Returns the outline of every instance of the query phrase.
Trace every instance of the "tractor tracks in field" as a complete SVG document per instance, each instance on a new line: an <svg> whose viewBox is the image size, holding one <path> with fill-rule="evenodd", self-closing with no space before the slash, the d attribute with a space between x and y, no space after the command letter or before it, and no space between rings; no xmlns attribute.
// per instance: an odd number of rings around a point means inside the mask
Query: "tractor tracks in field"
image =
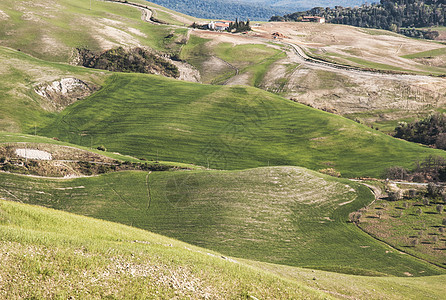
<svg viewBox="0 0 446 300"><path fill-rule="evenodd" d="M153 171L149 171L147 175L146 176L145 180L147 195L148 203L147 201L146 214L150 208L151 202L151 193L150 186L149 177L152 172Z"/></svg>

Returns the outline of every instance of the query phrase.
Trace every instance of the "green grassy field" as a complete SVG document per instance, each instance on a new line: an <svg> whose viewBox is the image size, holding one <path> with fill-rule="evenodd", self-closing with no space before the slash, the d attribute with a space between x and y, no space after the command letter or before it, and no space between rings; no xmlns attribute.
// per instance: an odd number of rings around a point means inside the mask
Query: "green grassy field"
<svg viewBox="0 0 446 300"><path fill-rule="evenodd" d="M249 78L247 85L254 86L260 86L265 75L271 65L280 59L286 56L282 50L262 44L250 44L234 45L231 43L221 43L210 46L207 43L211 41L192 35L188 44L183 47L181 53L181 58L185 60L197 68L202 75L202 82L205 83L219 84L223 83L236 74L235 68L239 70L239 74L247 74ZM233 68L229 66L216 68L209 67L212 56L217 57L233 66Z"/></svg>
<svg viewBox="0 0 446 300"><path fill-rule="evenodd" d="M194 84L176 81L154 76L119 74L108 79L104 88L87 99L75 103L59 114L51 125L37 129L38 134L52 137L56 136L71 143L88 146L91 138L98 144L104 144L109 150L140 157L189 163L217 169L239 169L271 165L297 165L316 170L332 167L346 177L363 176L381 176L387 167L398 165L410 167L413 161L429 154L444 155L444 152L395 139L347 119L304 106L260 90L247 87L224 87Z"/></svg>
<svg viewBox="0 0 446 300"><path fill-rule="evenodd" d="M348 221L348 214L370 203L374 197L367 188L352 182L293 167L272 167L238 171L201 171L155 172L149 175L145 172L127 172L113 173L97 177L66 180L41 179L0 173L0 196L5 199L39 205L142 228L229 255L262 261L354 274L378 276L389 275L404 276L406 272L416 276L437 275L445 272L436 267L395 251L365 234Z"/></svg>
<svg viewBox="0 0 446 300"><path fill-rule="evenodd" d="M0 3L0 9L9 17L0 19L0 37L2 45L21 50L36 57L52 61L60 61L65 62L73 60L73 49L86 47L92 50L99 50L121 45L144 45L156 50L168 52L175 52L179 50L180 44L164 39L172 29L166 26L152 25L141 20L141 13L137 8L119 4L101 1L93 1L90 11L90 0L75 1L59 0L55 3L40 0L34 1L24 8L22 3L12 0L7 0ZM178 29L178 35L184 34L186 29Z"/></svg>
<svg viewBox="0 0 446 300"><path fill-rule="evenodd" d="M343 298L350 296L372 299L405 299L409 298L441 299L444 288L444 275L418 278L382 278L347 275L267 264L238 259L234 260L224 259L218 253L144 231L126 226L23 204L0 200L0 255L2 262L0 269L2 276L0 296L4 298L109 298L121 299L136 298L184 298L243 299L255 297L259 299L320 299Z"/></svg>
<svg viewBox="0 0 446 300"><path fill-rule="evenodd" d="M46 123L54 112L54 109L49 101L41 97L34 92L34 89L37 85L47 83L67 77L75 77L84 81L98 85L102 85L107 74L101 71L71 66L70 65L47 62L8 48L0 47L0 61L2 61L0 80L0 101L2 108L0 111L0 131L21 132L29 130L36 125Z"/></svg>
<svg viewBox="0 0 446 300"><path fill-rule="evenodd" d="M147 163L151 163L137 158L129 155L124 155L114 152L101 151L95 148L100 145L92 144L93 148L80 146L60 141L50 138L43 137L18 133L2 132L0 130L0 146L5 145L13 145L26 143L26 144L29 149L36 148L33 146L44 145L57 145L63 147L74 148L74 150L82 150L94 153L108 157L117 160L124 162ZM190 164L186 164L177 162L161 161L156 164L162 165L171 166L184 169L197 170L203 169L203 167Z"/></svg>
<svg viewBox="0 0 446 300"><path fill-rule="evenodd" d="M326 299L327 294L250 266L223 259L218 253L193 246L141 230L130 227L36 207L0 200L0 255L2 262L0 269L2 275L0 297L5 298L29 298L38 299L61 298L94 298L135 299L152 298L163 299L176 297L197 299L207 297L218 299L240 299L252 296L262 298L314 298Z"/></svg>
<svg viewBox="0 0 446 300"><path fill-rule="evenodd" d="M413 59L418 58L433 57L438 56L442 56L446 55L446 46L445 48L441 48L427 51L415 53L413 54L402 56L405 58Z"/></svg>

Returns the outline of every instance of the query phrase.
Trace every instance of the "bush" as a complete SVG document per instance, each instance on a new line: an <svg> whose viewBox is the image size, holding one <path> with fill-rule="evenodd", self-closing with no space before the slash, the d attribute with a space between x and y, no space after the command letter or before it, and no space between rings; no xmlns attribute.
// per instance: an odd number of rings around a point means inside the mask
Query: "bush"
<svg viewBox="0 0 446 300"><path fill-rule="evenodd" d="M327 169L322 169L318 171L321 173L335 177L341 177L341 173L332 168L325 168Z"/></svg>
<svg viewBox="0 0 446 300"><path fill-rule="evenodd" d="M107 151L106 147L103 145L99 146L98 145L97 150L103 151Z"/></svg>
<svg viewBox="0 0 446 300"><path fill-rule="evenodd" d="M438 205L437 204L436 209L439 214L442 214L444 209L444 206L442 205Z"/></svg>
<svg viewBox="0 0 446 300"><path fill-rule="evenodd" d="M407 180L409 177L409 172L406 168L395 166L396 167L391 167L386 170L386 178L400 180Z"/></svg>
<svg viewBox="0 0 446 300"><path fill-rule="evenodd" d="M388 199L391 201L397 201L402 199L403 197L403 192L400 190L396 191L389 191L388 194Z"/></svg>
<svg viewBox="0 0 446 300"><path fill-rule="evenodd" d="M417 195L417 190L411 189L408 191L408 198L415 198Z"/></svg>
<svg viewBox="0 0 446 300"><path fill-rule="evenodd" d="M427 195L433 198L435 198L442 195L443 190L442 192L442 187L431 182L429 182L427 188Z"/></svg>

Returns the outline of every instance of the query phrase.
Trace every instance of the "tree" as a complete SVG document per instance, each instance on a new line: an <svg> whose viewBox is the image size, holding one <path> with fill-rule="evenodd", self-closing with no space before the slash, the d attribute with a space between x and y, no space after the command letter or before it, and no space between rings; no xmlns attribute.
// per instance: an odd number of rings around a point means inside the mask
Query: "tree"
<svg viewBox="0 0 446 300"><path fill-rule="evenodd" d="M394 32L398 32L398 26L395 24L391 24L389 28L389 30Z"/></svg>

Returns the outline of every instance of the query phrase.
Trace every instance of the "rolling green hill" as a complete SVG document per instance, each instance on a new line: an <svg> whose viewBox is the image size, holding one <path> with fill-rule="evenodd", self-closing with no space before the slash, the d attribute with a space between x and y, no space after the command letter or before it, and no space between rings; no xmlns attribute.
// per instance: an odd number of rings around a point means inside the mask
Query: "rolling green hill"
<svg viewBox="0 0 446 300"><path fill-rule="evenodd" d="M76 47L99 51L120 46L150 48L159 55L170 54L184 59L200 70L202 82L222 83L236 73L235 80L259 87L272 65L282 60L284 53L280 45L235 43L229 39L212 37L213 33L207 32L202 36L183 26L197 20L148 3L157 19L175 25L167 26L144 21L140 10L121 3L83 0L25 1L4 0L0 4L0 155L2 167L11 161L24 165L23 172L30 173L25 164L39 163L8 155L21 146L70 151L90 151L109 157L104 164L113 165L110 159L171 166L171 171L134 171L112 172L100 176L53 178L0 173L0 298L191 298L240 299L396 298L440 299L445 293L445 270L396 250L370 237L348 221L348 214L373 202L373 196L366 187L354 182L317 173L323 169L335 169L344 177L381 176L386 168L395 165L409 167L416 160L432 154L444 156L444 152L393 138L341 117L314 109L252 87L193 84L152 75L115 73L73 66L76 62ZM88 91L79 96L39 96L45 87L57 85L63 79L75 79L84 83ZM50 163L80 163L74 159L59 157ZM91 150L103 144L110 152ZM208 65L210 57L217 63Z"/></svg>
<svg viewBox="0 0 446 300"><path fill-rule="evenodd" d="M66 141L81 145L89 145L91 139L98 144L103 144L110 150L141 157L198 164L216 169L239 169L271 165L297 165L316 170L332 167L346 177L365 176L381 176L387 167L397 165L409 167L417 159L430 154L444 155L444 152L395 139L347 119L302 105L254 88L244 87L226 87L203 85L176 81L154 76L127 74L116 74L107 80L103 89L87 99L75 103L60 113L50 125L37 129L38 135L56 136Z"/></svg>
<svg viewBox="0 0 446 300"><path fill-rule="evenodd" d="M0 269L2 276L0 283L2 298L31 298L38 299L61 298L108 298L129 299L154 298L163 299L176 297L196 299L206 297L218 299L229 298L240 298L252 296L264 298L326 298L326 294L298 283L287 280L253 267L221 258L219 254L134 228L36 207L0 200L0 255L2 262Z"/></svg>
<svg viewBox="0 0 446 300"><path fill-rule="evenodd" d="M407 274L418 276L443 274L442 270L434 266L412 258L382 244L362 232L352 224L348 224L348 214L370 203L374 197L367 188L343 179L337 179L297 167L272 167L238 171L204 171L152 172L119 172L96 177L67 180L55 180L34 178L0 173L0 198L44 206L142 228L229 255L262 261L347 273L378 276L389 275L403 276Z"/></svg>
<svg viewBox="0 0 446 300"><path fill-rule="evenodd" d="M220 254L127 226L92 219L38 207L0 200L0 256L3 261L0 265L2 297L11 298L108 298L166 298L179 297L196 299L206 297L217 299L245 299L249 297L283 299L322 299L354 297L373 299L405 299L409 298L440 299L445 291L445 275L413 278L377 277L355 276L254 262L246 260L223 258Z"/></svg>
<svg viewBox="0 0 446 300"><path fill-rule="evenodd" d="M103 50L119 46L131 47L138 46L147 46L155 50L166 52L177 52L181 45L176 42L176 38L184 36L187 30L182 28L173 29L163 25L150 24L141 20L141 11L133 7L104 1L91 1L92 9L90 9L90 0L71 1L67 0L48 1L38 0L25 2L12 0L5 0L0 3L0 35L1 45L20 50L39 58L51 61L70 62L75 59L74 48L88 48L92 50ZM136 0L134 2L146 3L146 1ZM165 37L173 32L173 36Z"/></svg>

